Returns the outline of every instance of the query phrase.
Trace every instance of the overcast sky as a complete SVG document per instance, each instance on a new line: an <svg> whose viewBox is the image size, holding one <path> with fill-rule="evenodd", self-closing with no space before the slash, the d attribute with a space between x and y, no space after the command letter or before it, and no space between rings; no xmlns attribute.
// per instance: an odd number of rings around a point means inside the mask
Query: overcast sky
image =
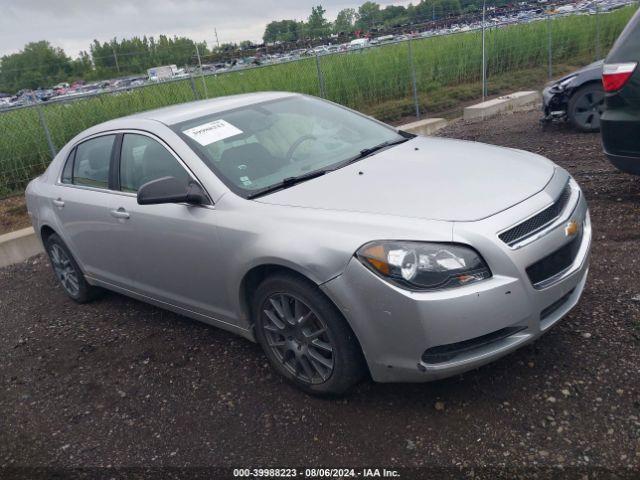
<svg viewBox="0 0 640 480"><path fill-rule="evenodd" d="M365 0L313 0L105 0L101 1L87 0L0 0L0 56L19 51L29 41L47 40L55 46L62 47L71 57L76 57L81 50L88 50L91 40L107 41L114 37L125 38L137 35L156 36L160 34L187 36L197 40L206 40L209 45L214 44L214 28L217 28L219 42L237 42L247 39L259 42L266 26L270 20L291 19L303 20L307 18L313 5L322 4L327 11L328 19L333 20L340 9L350 7L356 8ZM399 0L377 0L382 5L407 5L409 1Z"/></svg>

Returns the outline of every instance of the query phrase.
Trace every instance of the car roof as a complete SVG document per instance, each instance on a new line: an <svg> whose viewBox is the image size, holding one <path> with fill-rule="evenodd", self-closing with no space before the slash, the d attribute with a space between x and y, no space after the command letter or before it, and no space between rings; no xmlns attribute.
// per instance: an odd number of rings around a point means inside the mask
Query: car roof
<svg viewBox="0 0 640 480"><path fill-rule="evenodd" d="M302 94L287 92L255 92L257 93L241 94L179 104L157 109L145 111L122 117L117 118L92 126L81 132L69 141L68 144L74 144L91 136L118 129L138 128L149 122L153 123L158 122L169 126L203 116L227 111L268 101L297 96Z"/></svg>
<svg viewBox="0 0 640 480"><path fill-rule="evenodd" d="M124 119L146 119L159 121L167 125L172 125L193 119L204 115L213 114L230 110L267 101L280 99L298 95L298 94L287 92L257 92L251 93L220 97L204 100L189 102L137 113L123 118Z"/></svg>

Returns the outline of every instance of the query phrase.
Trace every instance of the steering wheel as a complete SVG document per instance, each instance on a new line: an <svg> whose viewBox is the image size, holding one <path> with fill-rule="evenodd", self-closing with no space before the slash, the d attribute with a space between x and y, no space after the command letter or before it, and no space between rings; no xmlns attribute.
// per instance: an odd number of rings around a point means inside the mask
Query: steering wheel
<svg viewBox="0 0 640 480"><path fill-rule="evenodd" d="M286 161L290 163L294 162L293 158L293 154L301 144L307 141L312 140L317 140L317 137L309 134L306 134L295 140L288 150L285 156Z"/></svg>

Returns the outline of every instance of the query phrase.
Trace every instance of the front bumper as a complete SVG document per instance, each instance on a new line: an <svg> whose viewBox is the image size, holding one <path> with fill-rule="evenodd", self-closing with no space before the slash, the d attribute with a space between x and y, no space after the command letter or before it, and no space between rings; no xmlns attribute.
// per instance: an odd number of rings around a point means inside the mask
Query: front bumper
<svg viewBox="0 0 640 480"><path fill-rule="evenodd" d="M380 382L420 382L448 377L486 364L538 338L571 310L579 300L587 279L591 238L591 227L585 197L578 190L571 202L550 229L530 243L514 249L501 242L496 235L500 228L513 224L513 218L524 218L523 212L548 203L548 194L543 192L508 210L485 220L454 225L453 241L472 245L482 254L493 272L493 277L473 285L433 292L412 292L393 286L367 269L356 258L352 259L342 275L324 284L322 288L343 312L360 342L373 379ZM551 284L535 288L527 276L526 267L569 242L564 227L569 220L575 220L582 225L580 245L573 261ZM448 354L429 355L445 350Z"/></svg>
<svg viewBox="0 0 640 480"><path fill-rule="evenodd" d="M543 120L549 120L566 117L568 98L565 92L559 92L555 90L555 85L551 85L543 89L542 94L542 108L544 115Z"/></svg>

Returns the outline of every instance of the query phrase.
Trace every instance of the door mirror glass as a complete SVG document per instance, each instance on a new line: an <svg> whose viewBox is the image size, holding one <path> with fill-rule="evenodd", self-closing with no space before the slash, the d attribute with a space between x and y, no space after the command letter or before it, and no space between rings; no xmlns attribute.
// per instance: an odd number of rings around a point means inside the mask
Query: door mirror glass
<svg viewBox="0 0 640 480"><path fill-rule="evenodd" d="M169 176L153 180L144 184L138 189L137 196L137 200L138 204L143 205L173 203L187 203L196 205L207 204L208 200L206 195L202 188L194 181L186 182Z"/></svg>

